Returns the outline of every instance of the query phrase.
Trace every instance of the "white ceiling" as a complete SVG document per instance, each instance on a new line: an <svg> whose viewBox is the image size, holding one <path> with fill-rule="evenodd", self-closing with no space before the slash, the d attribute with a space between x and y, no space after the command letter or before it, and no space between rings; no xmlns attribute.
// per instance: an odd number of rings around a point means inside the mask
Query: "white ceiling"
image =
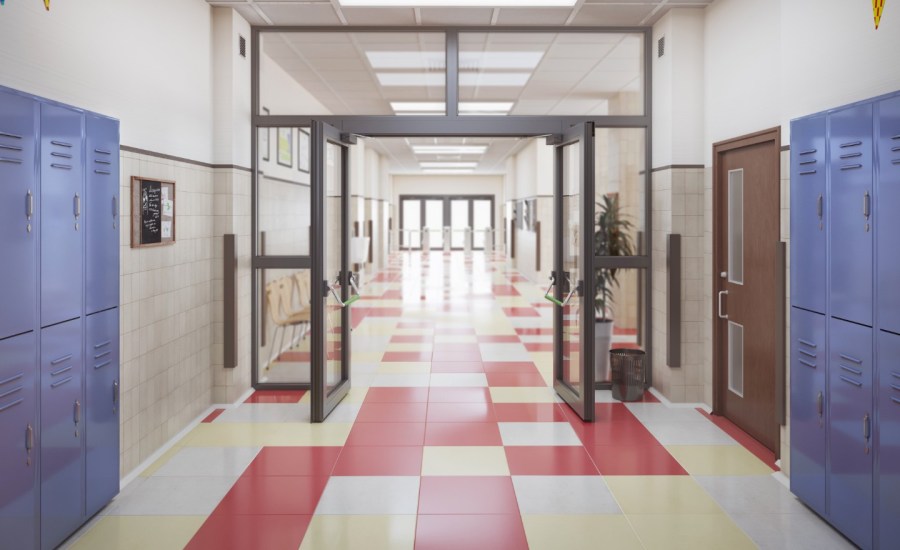
<svg viewBox="0 0 900 550"><path fill-rule="evenodd" d="M505 160L511 155L515 154L531 140L541 138L502 138L464 137L462 138L365 138L366 145L381 153L391 164L390 172L396 174L421 174L423 170L421 163L425 162L430 163L478 163L471 171L476 174L497 174L506 172ZM486 146L484 153L457 155L459 154L416 154L412 149L417 146Z"/></svg>
<svg viewBox="0 0 900 550"><path fill-rule="evenodd" d="M425 8L395 7L375 8L343 7L339 0L207 0L210 5L233 7L253 25L377 25L406 26L426 25L443 26L513 25L592 26L640 26L653 25L670 7L704 7L714 0L665 0L651 1L629 0L578 0L572 8L553 7L535 8L492 8L490 0L484 0L485 8L451 8L441 7Z"/></svg>

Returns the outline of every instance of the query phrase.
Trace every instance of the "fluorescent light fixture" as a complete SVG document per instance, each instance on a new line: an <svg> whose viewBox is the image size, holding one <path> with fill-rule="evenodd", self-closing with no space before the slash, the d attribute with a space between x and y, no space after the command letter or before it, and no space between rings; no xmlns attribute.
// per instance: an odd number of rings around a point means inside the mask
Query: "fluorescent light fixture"
<svg viewBox="0 0 900 550"><path fill-rule="evenodd" d="M365 53L371 66L375 69L444 69L446 64L446 55L444 51L371 51Z"/></svg>
<svg viewBox="0 0 900 550"><path fill-rule="evenodd" d="M339 0L340 6L349 7L569 7L574 6L577 0Z"/></svg>
<svg viewBox="0 0 900 550"><path fill-rule="evenodd" d="M464 51L459 53L459 63L461 69L496 70L535 69L545 54L545 51L489 51L485 52L471 51ZM372 68L377 70L386 69L397 69L444 70L446 65L446 54L444 50L438 51L367 51L366 56Z"/></svg>
<svg viewBox="0 0 900 550"><path fill-rule="evenodd" d="M412 102L396 101L390 103L392 109L399 115L419 115L444 114L446 105L442 102ZM478 114L489 115L506 114L511 110L514 104L513 102L460 102L459 107L460 114Z"/></svg>
<svg viewBox="0 0 900 550"><path fill-rule="evenodd" d="M425 169L421 172L425 174L440 175L450 175L471 174L475 171L471 169Z"/></svg>
<svg viewBox="0 0 900 550"><path fill-rule="evenodd" d="M464 72L459 75L459 85L463 87L520 87L526 85L532 73L468 72ZM398 86L416 87L420 86L433 87L443 87L445 83L445 77L444 73L424 72L397 72L395 73L375 73L380 85L385 87Z"/></svg>
<svg viewBox="0 0 900 550"><path fill-rule="evenodd" d="M416 87L420 86L443 87L445 83L445 75L441 73L413 72L404 72L402 73L376 73L379 84L386 87L393 86L401 86Z"/></svg>
<svg viewBox="0 0 900 550"><path fill-rule="evenodd" d="M459 65L462 70L471 69L533 69L537 67L544 55L544 51L489 51L483 52L468 51L459 53Z"/></svg>
<svg viewBox="0 0 900 550"><path fill-rule="evenodd" d="M400 112L420 114L426 112L431 113L436 112L445 113L445 102L409 102L397 101L390 103L392 109L399 114Z"/></svg>
<svg viewBox="0 0 900 550"><path fill-rule="evenodd" d="M426 155L458 155L483 154L487 151L487 146L479 145L414 145L412 148L415 154Z"/></svg>
<svg viewBox="0 0 900 550"><path fill-rule="evenodd" d="M469 114L504 114L509 112L513 106L513 102L460 102L459 107L460 113Z"/></svg>
<svg viewBox="0 0 900 550"><path fill-rule="evenodd" d="M473 169L477 167L478 162L445 162L438 161L434 162L419 162L422 169L461 169L465 168L469 169Z"/></svg>

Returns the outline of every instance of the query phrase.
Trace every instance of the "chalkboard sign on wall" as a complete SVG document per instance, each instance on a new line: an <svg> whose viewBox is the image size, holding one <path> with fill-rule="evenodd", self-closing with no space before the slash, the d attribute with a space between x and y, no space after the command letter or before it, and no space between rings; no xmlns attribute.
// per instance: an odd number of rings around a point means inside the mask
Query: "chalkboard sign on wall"
<svg viewBox="0 0 900 550"><path fill-rule="evenodd" d="M158 246L171 244L175 242L175 182L136 177L132 177L132 235L131 244L132 248L150 246Z"/></svg>

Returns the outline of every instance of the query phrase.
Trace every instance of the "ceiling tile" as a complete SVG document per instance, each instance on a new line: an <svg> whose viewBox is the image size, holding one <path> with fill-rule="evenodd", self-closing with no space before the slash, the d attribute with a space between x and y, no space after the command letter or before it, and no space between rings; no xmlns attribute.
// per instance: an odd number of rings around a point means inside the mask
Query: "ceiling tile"
<svg viewBox="0 0 900 550"><path fill-rule="evenodd" d="M330 3L300 4L268 4L258 4L265 14L277 25L340 25L341 23Z"/></svg>
<svg viewBox="0 0 900 550"><path fill-rule="evenodd" d="M423 25L490 25L493 9L489 8L421 8L421 17Z"/></svg>
<svg viewBox="0 0 900 550"><path fill-rule="evenodd" d="M238 5L234 7L234 8L237 13L243 17L246 21L252 25L265 25L266 23L253 8L248 5Z"/></svg>
<svg viewBox="0 0 900 550"><path fill-rule="evenodd" d="M504 8L500 9L497 23L500 25L564 25L572 11L572 8Z"/></svg>
<svg viewBox="0 0 900 550"><path fill-rule="evenodd" d="M392 25L415 26L414 8L354 8L342 7L341 10L350 25Z"/></svg>
<svg viewBox="0 0 900 550"><path fill-rule="evenodd" d="M594 4L585 4L578 13L573 22L574 25L619 26L635 26L640 24L643 19L649 15L654 8L654 5L618 5L614 6Z"/></svg>

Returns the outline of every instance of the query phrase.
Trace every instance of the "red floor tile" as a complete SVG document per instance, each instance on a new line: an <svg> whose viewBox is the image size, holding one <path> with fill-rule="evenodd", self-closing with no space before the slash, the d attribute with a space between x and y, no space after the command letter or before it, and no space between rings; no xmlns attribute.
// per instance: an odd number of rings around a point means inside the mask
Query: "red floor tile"
<svg viewBox="0 0 900 550"><path fill-rule="evenodd" d="M529 373L540 374L534 363L530 362L484 362L483 365L485 373Z"/></svg>
<svg viewBox="0 0 900 550"><path fill-rule="evenodd" d="M520 343L520 338L516 335L485 335L483 336L478 336L478 343Z"/></svg>
<svg viewBox="0 0 900 550"><path fill-rule="evenodd" d="M211 423L226 410L224 409L216 409L201 421L204 423Z"/></svg>
<svg viewBox="0 0 900 550"><path fill-rule="evenodd" d="M493 405L489 403L429 403L428 408L427 422L496 422L496 416L493 410Z"/></svg>
<svg viewBox="0 0 900 550"><path fill-rule="evenodd" d="M470 549L511 550L527 550L528 546L521 518L518 513L505 515L431 515L419 516L417 523L415 549L420 550L449 550Z"/></svg>
<svg viewBox="0 0 900 550"><path fill-rule="evenodd" d="M368 390L363 403L407 403L428 402L429 388L411 387L373 387Z"/></svg>
<svg viewBox="0 0 900 550"><path fill-rule="evenodd" d="M538 311L533 308L529 307L506 307L502 309L505 315L509 317L540 317Z"/></svg>
<svg viewBox="0 0 900 550"><path fill-rule="evenodd" d="M412 322L408 321L404 321L397 324L397 328L402 329L430 329L434 327L434 322L430 321L420 321Z"/></svg>
<svg viewBox="0 0 900 550"><path fill-rule="evenodd" d="M393 335L390 340L391 343L429 343L433 341L433 336L429 335Z"/></svg>
<svg viewBox="0 0 900 550"><path fill-rule="evenodd" d="M517 290L514 285L493 285L491 291L494 296L519 296L520 294Z"/></svg>
<svg viewBox="0 0 900 550"><path fill-rule="evenodd" d="M598 475L598 470L583 446L516 446L505 448L508 463L511 475Z"/></svg>
<svg viewBox="0 0 900 550"><path fill-rule="evenodd" d="M391 299L403 299L402 291L398 289L390 290L384 292L381 298L386 300Z"/></svg>
<svg viewBox="0 0 900 550"><path fill-rule="evenodd" d="M516 333L520 335L527 335L531 336L542 335L547 335L551 336L555 333L552 328L538 328L524 327L515 328Z"/></svg>
<svg viewBox="0 0 900 550"><path fill-rule="evenodd" d="M358 422L353 425L346 444L347 447L354 446L411 446L424 445L425 423L362 423Z"/></svg>
<svg viewBox="0 0 900 550"><path fill-rule="evenodd" d="M665 448L659 445L630 446L616 442L612 445L588 447L587 452L591 456L601 475L687 475L687 473Z"/></svg>
<svg viewBox="0 0 900 550"><path fill-rule="evenodd" d="M431 363L431 373L481 373L485 371L481 362L446 362L439 361Z"/></svg>
<svg viewBox="0 0 900 550"><path fill-rule="evenodd" d="M440 350L435 349L433 353L433 361L440 362L481 362L482 358L479 349L463 350L446 349Z"/></svg>
<svg viewBox="0 0 900 550"><path fill-rule="evenodd" d="M451 328L447 327L445 328L435 328L435 335L476 335L474 328Z"/></svg>
<svg viewBox="0 0 900 550"><path fill-rule="evenodd" d="M241 476L215 509L214 514L235 515L257 514L262 515L278 514L291 515L302 515L313 514L328 480L326 477L253 476Z"/></svg>
<svg viewBox="0 0 900 550"><path fill-rule="evenodd" d="M403 313L402 308L380 307L363 307L362 309L368 317L402 317Z"/></svg>
<svg viewBox="0 0 900 550"><path fill-rule="evenodd" d="M543 377L537 373L501 373L493 372L486 375L489 386L494 387L543 387L547 385Z"/></svg>
<svg viewBox="0 0 900 550"><path fill-rule="evenodd" d="M529 352L552 352L554 349L554 343L527 342L523 344Z"/></svg>
<svg viewBox="0 0 900 550"><path fill-rule="evenodd" d="M475 387L431 387L428 399L429 403L491 403L491 398L489 388Z"/></svg>
<svg viewBox="0 0 900 550"><path fill-rule="evenodd" d="M428 362L432 360L432 351L416 352L404 351L402 352L392 351L390 352L385 352L382 357L382 362Z"/></svg>
<svg viewBox="0 0 900 550"><path fill-rule="evenodd" d="M341 447L264 447L244 472L243 476L311 476L326 477L330 475L341 452Z"/></svg>
<svg viewBox="0 0 900 550"><path fill-rule="evenodd" d="M478 343L446 343L441 342L433 344L434 353L439 351L444 352L476 352L480 353L480 349Z"/></svg>
<svg viewBox="0 0 900 550"><path fill-rule="evenodd" d="M185 548L192 550L244 550L250 548L280 550L295 550L299 547L313 515L227 515L214 513L204 523Z"/></svg>
<svg viewBox="0 0 900 550"><path fill-rule="evenodd" d="M418 514L519 514L518 505L511 477L507 476L424 476L421 480Z"/></svg>
<svg viewBox="0 0 900 550"><path fill-rule="evenodd" d="M470 422L454 423L432 422L426 424L425 446L503 446L502 440L497 423L491 422Z"/></svg>
<svg viewBox="0 0 900 550"><path fill-rule="evenodd" d="M775 463L776 459L774 453L757 440L745 432L739 427L723 416L715 415L711 415L701 408L695 409L720 428L758 458L775 471L780 470Z"/></svg>
<svg viewBox="0 0 900 550"><path fill-rule="evenodd" d="M245 400L245 403L298 403L302 397L306 394L306 390L258 390Z"/></svg>
<svg viewBox="0 0 900 550"><path fill-rule="evenodd" d="M662 446L655 438L639 421L624 422L595 423L586 427L573 427L581 440L586 447L595 446L617 445L630 446Z"/></svg>
<svg viewBox="0 0 900 550"><path fill-rule="evenodd" d="M417 402L409 403L390 403L364 402L356 419L356 423L378 422L381 423L400 423L409 422L414 423L426 421L426 411L427 407L426 403Z"/></svg>
<svg viewBox="0 0 900 550"><path fill-rule="evenodd" d="M634 421L639 422L623 403L597 403L595 406L595 422L605 422Z"/></svg>
<svg viewBox="0 0 900 550"><path fill-rule="evenodd" d="M300 362L307 363L311 361L311 352L301 351L287 351L280 354L276 360L278 362Z"/></svg>
<svg viewBox="0 0 900 550"><path fill-rule="evenodd" d="M496 416L498 422L559 422L568 420L566 416L558 404L551 403L495 403L494 408Z"/></svg>
<svg viewBox="0 0 900 550"><path fill-rule="evenodd" d="M333 471L333 476L417 476L421 474L423 450L421 446L390 447L385 446L351 446L343 449Z"/></svg>

